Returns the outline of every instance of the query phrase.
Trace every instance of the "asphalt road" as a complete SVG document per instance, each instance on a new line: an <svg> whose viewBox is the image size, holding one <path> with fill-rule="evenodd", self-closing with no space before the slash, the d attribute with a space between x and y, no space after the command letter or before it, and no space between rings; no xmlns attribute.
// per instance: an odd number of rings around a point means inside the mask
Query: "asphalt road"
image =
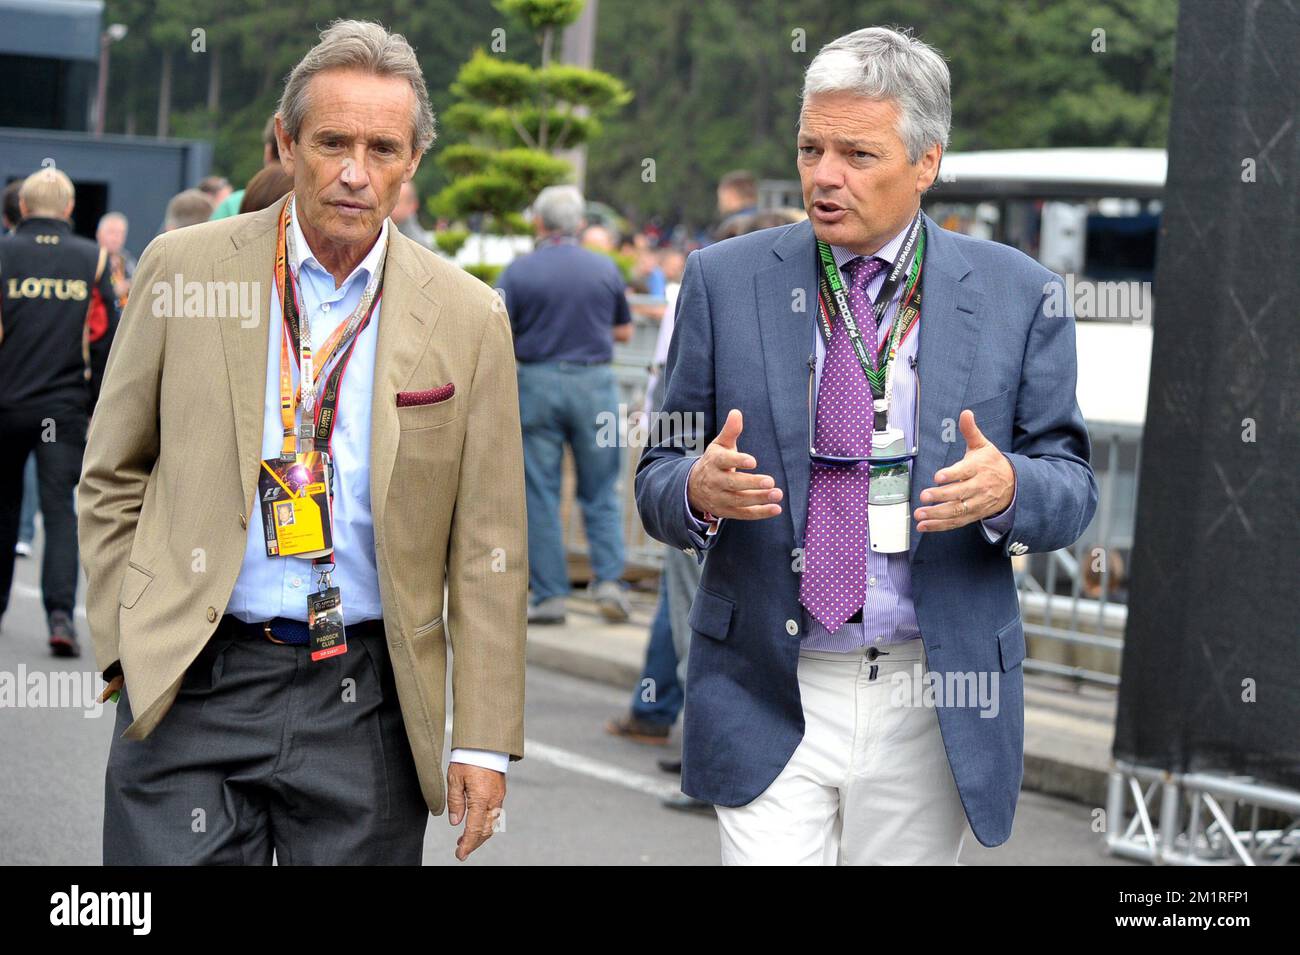
<svg viewBox="0 0 1300 955"><path fill-rule="evenodd" d="M675 790L674 779L656 769L656 759L677 753L676 735L666 748L628 743L603 733L604 721L622 711L631 695L610 686L533 667L528 678L526 758L510 767L504 827L472 857L470 864L519 864L710 865L718 862L718 839L713 815L667 810L658 798ZM0 709L0 864L98 865L100 858L104 768L113 728L113 704L87 708L82 701L60 706L15 706L8 700ZM994 851L980 846L969 833L961 860L968 865L1062 864L1067 865L1126 864L1105 855L1100 836L1090 830L1092 807L1026 792L1022 796L1012 840ZM37 560L20 558L9 609L0 628L0 677L10 680L35 672L72 674L69 686L83 702L95 684L95 667L82 612L77 615L84 655L77 660L56 660L47 653ZM425 844L425 864L454 864L455 834L445 816L430 818Z"/></svg>

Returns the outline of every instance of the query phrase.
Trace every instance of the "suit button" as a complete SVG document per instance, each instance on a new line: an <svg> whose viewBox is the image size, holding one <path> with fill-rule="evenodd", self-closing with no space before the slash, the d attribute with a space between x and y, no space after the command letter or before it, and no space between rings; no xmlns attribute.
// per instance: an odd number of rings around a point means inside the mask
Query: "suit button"
<svg viewBox="0 0 1300 955"><path fill-rule="evenodd" d="M792 636L797 635L799 628L797 622L793 619L787 619L785 626L788 634Z"/></svg>
<svg viewBox="0 0 1300 955"><path fill-rule="evenodd" d="M212 607L207 607L207 618L210 622L214 622L217 620L218 616L216 609Z"/></svg>
<svg viewBox="0 0 1300 955"><path fill-rule="evenodd" d="M239 516L239 520L241 528L246 529L247 527L247 519L246 515L241 512Z"/></svg>

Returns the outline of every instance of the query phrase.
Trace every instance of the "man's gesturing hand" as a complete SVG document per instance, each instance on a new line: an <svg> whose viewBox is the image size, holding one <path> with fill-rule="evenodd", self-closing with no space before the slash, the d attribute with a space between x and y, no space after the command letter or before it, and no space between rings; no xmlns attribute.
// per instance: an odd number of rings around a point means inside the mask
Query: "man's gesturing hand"
<svg viewBox="0 0 1300 955"><path fill-rule="evenodd" d="M753 520L772 517L781 514L782 491L775 487L774 479L769 475L740 473L738 469L752 469L757 467L756 459L737 450L737 442L743 427L742 413L737 409L731 409L721 431L709 445L701 457L692 467L688 479L687 494L690 507L698 513L708 512L717 517Z"/></svg>
<svg viewBox="0 0 1300 955"><path fill-rule="evenodd" d="M1007 458L979 431L971 410L962 410L959 419L959 427L967 445L967 451L961 460L935 474L935 483L943 486L927 488L919 497L926 506L916 509L917 530L922 532L951 530L998 514L1011 504L1015 489L1015 472Z"/></svg>
<svg viewBox="0 0 1300 955"><path fill-rule="evenodd" d="M492 835L496 821L501 812L506 792L505 774L487 768L461 763L449 763L447 775L447 803L450 824L455 827L465 818L465 829L458 839L455 857L462 862Z"/></svg>

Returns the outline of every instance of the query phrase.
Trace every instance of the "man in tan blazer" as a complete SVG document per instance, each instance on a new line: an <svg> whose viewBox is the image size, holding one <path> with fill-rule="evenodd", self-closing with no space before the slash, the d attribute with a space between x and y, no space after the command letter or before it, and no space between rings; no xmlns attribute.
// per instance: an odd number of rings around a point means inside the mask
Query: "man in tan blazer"
<svg viewBox="0 0 1300 955"><path fill-rule="evenodd" d="M288 79L276 119L281 161L295 183L289 198L261 212L198 225L156 238L142 256L90 432L78 500L90 630L109 691L122 690L106 782L105 863L269 863L273 849L280 863L419 863L427 816L449 807L452 826L466 820L456 853L462 861L491 834L502 807L507 761L522 757L527 566L522 452L511 333L501 300L489 288L400 234L386 219L434 137L433 117L418 64L407 41L371 23L333 23ZM272 526L323 511L323 494L288 503L290 471L276 472L282 451L304 468L311 448L332 455L332 556L312 561ZM448 648L452 649L452 749L445 790L442 774ZM342 597L343 640L322 610L332 589ZM308 367L315 371L315 399L298 385Z"/></svg>

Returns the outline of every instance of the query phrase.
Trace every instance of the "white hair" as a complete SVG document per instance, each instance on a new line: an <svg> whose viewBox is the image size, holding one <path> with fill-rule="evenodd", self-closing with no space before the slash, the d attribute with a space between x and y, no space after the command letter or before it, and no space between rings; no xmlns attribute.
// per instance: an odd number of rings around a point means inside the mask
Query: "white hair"
<svg viewBox="0 0 1300 955"><path fill-rule="evenodd" d="M895 102L899 110L898 133L906 148L909 162L916 163L927 149L936 144L946 149L951 123L950 76L946 62L938 51L911 35L880 27L871 27L842 36L821 48L806 71L801 104L805 104L810 96L821 93L849 92L874 100Z"/></svg>
<svg viewBox="0 0 1300 955"><path fill-rule="evenodd" d="M566 234L574 234L585 217L585 200L579 189L572 185L553 185L542 190L534 201L532 209L534 217L539 220L546 230Z"/></svg>

